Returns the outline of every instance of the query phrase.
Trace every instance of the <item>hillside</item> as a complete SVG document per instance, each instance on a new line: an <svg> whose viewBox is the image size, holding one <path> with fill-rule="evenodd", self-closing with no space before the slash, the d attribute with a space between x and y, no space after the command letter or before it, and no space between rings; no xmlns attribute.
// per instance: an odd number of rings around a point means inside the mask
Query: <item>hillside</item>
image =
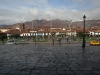
<svg viewBox="0 0 100 75"><path fill-rule="evenodd" d="M33 27L31 26L36 27L45 25L46 27L46 25L50 26L52 23L52 26L64 26L69 27L67 26L72 25L72 27L76 28L79 27L77 28L83 27L83 21L78 21L70 23L69 21L65 20L60 20L58 19L50 21L43 19L42 20L38 20L28 21L24 23L25 25L26 30L27 29L31 29ZM100 26L100 20L87 20L86 23L86 27L96 26ZM20 27L20 24L22 23L15 23L17 24L9 25L0 25L0 28L13 28ZM33 22L33 26L32 24Z"/></svg>
<svg viewBox="0 0 100 75"><path fill-rule="evenodd" d="M0 25L0 28L12 28L12 25Z"/></svg>

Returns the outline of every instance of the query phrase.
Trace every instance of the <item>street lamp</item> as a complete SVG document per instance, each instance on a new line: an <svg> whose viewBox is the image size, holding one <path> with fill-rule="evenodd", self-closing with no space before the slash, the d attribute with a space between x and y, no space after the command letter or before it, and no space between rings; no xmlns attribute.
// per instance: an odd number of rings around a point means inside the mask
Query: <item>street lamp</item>
<svg viewBox="0 0 100 75"><path fill-rule="evenodd" d="M82 47L85 48L85 22L86 16L84 14L83 18L84 22L83 33L83 42Z"/></svg>

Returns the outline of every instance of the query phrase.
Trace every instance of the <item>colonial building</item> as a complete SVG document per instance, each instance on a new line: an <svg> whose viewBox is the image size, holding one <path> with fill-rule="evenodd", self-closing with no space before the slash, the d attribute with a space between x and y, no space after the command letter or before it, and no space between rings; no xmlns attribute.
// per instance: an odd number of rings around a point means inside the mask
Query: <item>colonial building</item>
<svg viewBox="0 0 100 75"><path fill-rule="evenodd" d="M71 26L71 28L64 26L50 26L46 25L40 26L36 28L28 29L25 28L25 24L23 23L19 25L21 26L19 27L17 27L13 29L11 29L7 28L9 29L5 28L6 29L2 28L1 27L0 32L3 32L7 34L7 36L10 36L12 34L20 34L21 37L31 37L36 36L34 37L39 36L43 36L44 37L45 36L50 37L48 36L58 37L56 36L61 35L63 37L69 36L70 37L75 37L79 36L77 35L79 32L83 32L83 28L72 28ZM89 36L96 36L94 35L99 36L100 36L100 27L93 26L95 27L86 28L85 30L85 34Z"/></svg>

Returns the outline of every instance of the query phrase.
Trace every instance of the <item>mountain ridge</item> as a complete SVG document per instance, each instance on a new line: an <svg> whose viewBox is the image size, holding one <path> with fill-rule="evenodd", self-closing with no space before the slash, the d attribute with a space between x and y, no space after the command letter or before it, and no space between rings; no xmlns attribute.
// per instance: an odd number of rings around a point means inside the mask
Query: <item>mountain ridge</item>
<svg viewBox="0 0 100 75"><path fill-rule="evenodd" d="M38 20L28 21L24 22L25 26L26 29L30 29L33 27L31 26L35 27L44 26L42 25L51 26L49 25L56 26L66 26L67 27L71 25L71 26L75 28L79 27L79 28L83 27L83 21L77 21L73 22L66 20L62 20L58 19L54 20L50 20L42 19L43 20ZM96 26L100 26L100 20L86 20L86 27ZM21 23L15 23L17 24L9 25L0 25L0 28L13 28L20 27ZM33 25L32 24L33 22Z"/></svg>

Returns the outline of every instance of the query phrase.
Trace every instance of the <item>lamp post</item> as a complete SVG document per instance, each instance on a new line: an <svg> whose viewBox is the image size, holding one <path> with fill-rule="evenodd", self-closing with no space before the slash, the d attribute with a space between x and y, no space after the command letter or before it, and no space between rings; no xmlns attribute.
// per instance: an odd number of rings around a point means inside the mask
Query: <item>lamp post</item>
<svg viewBox="0 0 100 75"><path fill-rule="evenodd" d="M70 34L70 39L72 39L72 24L71 26L72 20L70 20L69 22L69 26L70 32L69 30Z"/></svg>
<svg viewBox="0 0 100 75"><path fill-rule="evenodd" d="M82 47L85 48L85 41L86 43L85 38L85 22L86 16L84 14L83 18L84 22L83 33L83 40Z"/></svg>
<svg viewBox="0 0 100 75"><path fill-rule="evenodd" d="M33 25L33 18L32 20L32 31L31 36L33 43L34 41L34 36ZM32 13L33 11L33 4L32 6ZM32 16L34 17L33 14Z"/></svg>

